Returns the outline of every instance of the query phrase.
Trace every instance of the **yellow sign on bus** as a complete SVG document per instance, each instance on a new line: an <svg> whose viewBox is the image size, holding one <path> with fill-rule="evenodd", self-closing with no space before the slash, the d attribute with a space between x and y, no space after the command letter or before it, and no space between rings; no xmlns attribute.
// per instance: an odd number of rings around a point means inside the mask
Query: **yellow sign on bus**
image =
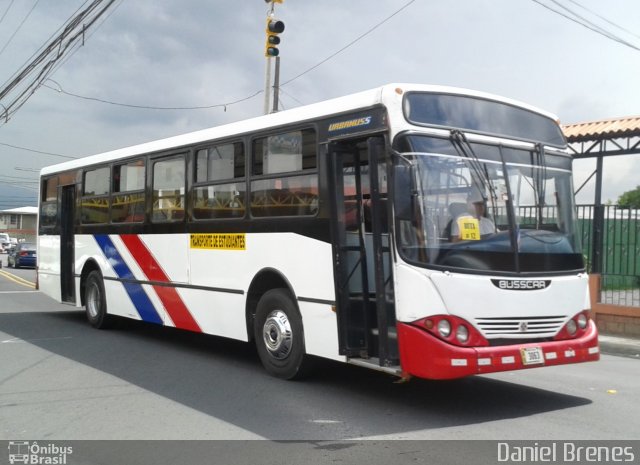
<svg viewBox="0 0 640 465"><path fill-rule="evenodd" d="M479 220L470 216L466 216L460 217L457 221L460 233L460 240L480 240L481 238Z"/></svg>
<svg viewBox="0 0 640 465"><path fill-rule="evenodd" d="M232 234L190 234L190 249L205 249L228 250L246 250L246 235L243 233L236 233Z"/></svg>

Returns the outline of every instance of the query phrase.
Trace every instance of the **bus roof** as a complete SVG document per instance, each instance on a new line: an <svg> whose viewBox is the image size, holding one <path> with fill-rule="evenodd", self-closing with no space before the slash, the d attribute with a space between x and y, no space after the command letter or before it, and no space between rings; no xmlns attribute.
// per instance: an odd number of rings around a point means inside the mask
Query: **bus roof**
<svg viewBox="0 0 640 465"><path fill-rule="evenodd" d="M381 104L399 89L404 93L412 91L465 95L501 102L526 109L557 121L556 116L527 104L488 93L453 87L419 84L394 83L357 93L283 111L197 131L144 143L84 157L45 167L40 172L40 176L95 164L104 163L128 157L178 148L205 141L225 138L289 124L311 120L362 108L366 108Z"/></svg>

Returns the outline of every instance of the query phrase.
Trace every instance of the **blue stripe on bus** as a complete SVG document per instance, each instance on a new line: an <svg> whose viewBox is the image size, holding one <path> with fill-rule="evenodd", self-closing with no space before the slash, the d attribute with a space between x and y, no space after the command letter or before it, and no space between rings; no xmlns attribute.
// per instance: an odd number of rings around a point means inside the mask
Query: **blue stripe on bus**
<svg viewBox="0 0 640 465"><path fill-rule="evenodd" d="M163 324L162 319L140 284L132 282L124 282L123 285L142 320L145 321L159 324ZM136 279L111 240L108 235L95 235L93 236L119 278L122 279L134 280Z"/></svg>

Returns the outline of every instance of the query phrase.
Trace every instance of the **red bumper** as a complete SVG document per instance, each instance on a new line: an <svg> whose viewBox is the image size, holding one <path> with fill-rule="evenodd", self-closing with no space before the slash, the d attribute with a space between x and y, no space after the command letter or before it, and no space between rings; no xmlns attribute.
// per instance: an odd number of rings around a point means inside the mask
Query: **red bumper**
<svg viewBox="0 0 640 465"><path fill-rule="evenodd" d="M598 334L594 323L590 320L588 329L581 338L568 340L489 347L465 348L452 345L437 338L427 332L409 324L397 323L401 365L404 372L421 378L432 379L452 379L471 375L575 363L599 360ZM544 355L543 363L524 365L521 348L540 347Z"/></svg>

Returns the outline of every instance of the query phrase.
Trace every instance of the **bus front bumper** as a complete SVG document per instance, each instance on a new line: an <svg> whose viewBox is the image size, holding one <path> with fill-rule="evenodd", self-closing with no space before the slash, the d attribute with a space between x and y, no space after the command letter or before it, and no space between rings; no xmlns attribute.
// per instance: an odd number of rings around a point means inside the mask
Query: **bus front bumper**
<svg viewBox="0 0 640 465"><path fill-rule="evenodd" d="M565 340L491 347L480 347L470 348L451 345L416 327L405 323L397 323L401 366L405 374L428 379L451 379L480 374L576 363L600 360L597 329L593 321L589 321L589 326L586 331L580 338ZM524 351L536 351L536 347L543 353L542 361L535 363L525 363Z"/></svg>

